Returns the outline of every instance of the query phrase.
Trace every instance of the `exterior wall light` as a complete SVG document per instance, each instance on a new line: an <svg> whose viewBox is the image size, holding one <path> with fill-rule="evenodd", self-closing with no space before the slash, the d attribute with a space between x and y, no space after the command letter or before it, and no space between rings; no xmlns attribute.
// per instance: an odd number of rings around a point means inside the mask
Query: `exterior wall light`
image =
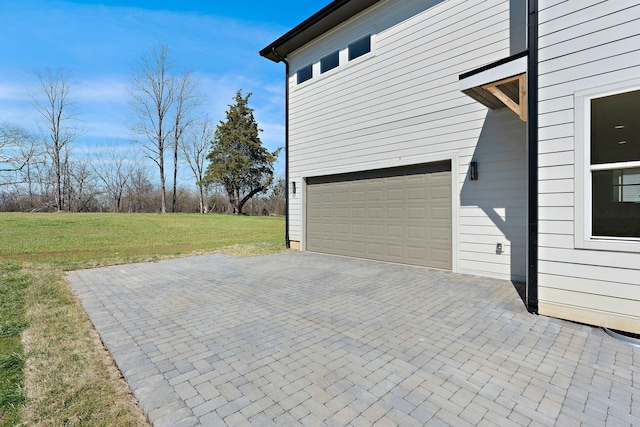
<svg viewBox="0 0 640 427"><path fill-rule="evenodd" d="M473 162L470 162L469 172L470 178L471 181L475 181L478 180L478 165L476 161L471 161Z"/></svg>

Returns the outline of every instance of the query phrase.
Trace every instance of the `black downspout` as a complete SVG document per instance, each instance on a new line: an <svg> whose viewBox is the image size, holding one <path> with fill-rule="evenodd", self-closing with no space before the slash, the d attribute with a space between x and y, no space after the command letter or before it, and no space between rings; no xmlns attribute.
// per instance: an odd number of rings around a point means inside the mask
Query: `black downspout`
<svg viewBox="0 0 640 427"><path fill-rule="evenodd" d="M528 0L528 24L527 28L528 52L527 95L528 93L527 109L528 113L527 130L528 176L528 221L527 232L528 236L527 259L527 273L526 302L527 310L531 313L538 314L538 191L538 0Z"/></svg>
<svg viewBox="0 0 640 427"><path fill-rule="evenodd" d="M286 185L285 194L285 244L287 249L291 248L289 232L289 65L288 61L277 53L274 46L272 48L272 53L285 64L286 69L285 82L285 181Z"/></svg>

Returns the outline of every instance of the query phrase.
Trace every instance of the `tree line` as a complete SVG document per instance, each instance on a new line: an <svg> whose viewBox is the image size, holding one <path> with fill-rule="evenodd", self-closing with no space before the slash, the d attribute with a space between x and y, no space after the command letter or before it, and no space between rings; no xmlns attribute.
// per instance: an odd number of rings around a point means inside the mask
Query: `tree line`
<svg viewBox="0 0 640 427"><path fill-rule="evenodd" d="M81 157L74 155L75 143L83 134L75 108L69 74L64 68L34 73L38 84L32 100L40 118L41 130L38 134L8 122L0 123L0 211L137 212L184 212L250 214L284 214L286 184L282 178L274 179L273 166L280 150L270 152L263 146L259 136L260 130L249 104L250 93L243 95L239 89L224 118L216 125L200 112L205 98L199 91L197 80L188 72L179 72L167 46L159 45L154 47L133 66L129 89L132 119L128 126L138 145L123 150L113 147L100 156L90 152ZM178 176L180 167L186 167L195 184L190 188L179 187ZM158 171L155 180L147 164Z"/></svg>

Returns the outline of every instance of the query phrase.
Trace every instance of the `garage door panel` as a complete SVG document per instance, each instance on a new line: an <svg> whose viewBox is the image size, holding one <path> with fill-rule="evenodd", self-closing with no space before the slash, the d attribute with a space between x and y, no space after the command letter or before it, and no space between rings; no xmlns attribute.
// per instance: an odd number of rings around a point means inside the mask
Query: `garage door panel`
<svg viewBox="0 0 640 427"><path fill-rule="evenodd" d="M386 235L384 231L385 227L381 225L369 224L368 231L368 232L370 239L378 238L382 238Z"/></svg>
<svg viewBox="0 0 640 427"><path fill-rule="evenodd" d="M449 200L450 198L450 186L446 186L438 185L439 186L432 185L430 189L430 195L433 200Z"/></svg>
<svg viewBox="0 0 640 427"><path fill-rule="evenodd" d="M345 240L336 240L335 243L335 247L340 251L348 251L350 246L350 242Z"/></svg>
<svg viewBox="0 0 640 427"><path fill-rule="evenodd" d="M360 224L351 224L350 230L350 234L352 235L354 240L355 239L357 238L362 239L364 235L365 237L366 231L366 224L362 223L358 223Z"/></svg>
<svg viewBox="0 0 640 427"><path fill-rule="evenodd" d="M351 202L364 202L365 200L365 192L361 190L356 190L358 191L353 191L351 194Z"/></svg>
<svg viewBox="0 0 640 427"><path fill-rule="evenodd" d="M427 232L424 226L411 226L407 228L408 236L422 240L427 238Z"/></svg>
<svg viewBox="0 0 640 427"><path fill-rule="evenodd" d="M339 223L341 224L336 224L336 232L342 235L348 235L349 233L349 224L343 223Z"/></svg>
<svg viewBox="0 0 640 427"><path fill-rule="evenodd" d="M340 191L335 193L335 201L338 203L348 203L349 201L349 195L348 191Z"/></svg>
<svg viewBox="0 0 640 427"><path fill-rule="evenodd" d="M369 220L379 220L383 218L384 214L384 208L382 207L371 207L371 208L367 210Z"/></svg>
<svg viewBox="0 0 640 427"><path fill-rule="evenodd" d="M403 212L403 208L395 207L391 208L387 208L387 218L390 220L402 220L403 216L404 216Z"/></svg>
<svg viewBox="0 0 640 427"><path fill-rule="evenodd" d="M391 226L387 226L387 234L388 238L392 239L395 238L401 238L404 236L403 227L394 225L389 225Z"/></svg>
<svg viewBox="0 0 640 427"><path fill-rule="evenodd" d="M442 262L447 262L449 258L450 254L446 248L437 249L439 248L433 247L435 248L431 248L431 256L434 260Z"/></svg>
<svg viewBox="0 0 640 427"><path fill-rule="evenodd" d="M451 269L451 179L450 162L441 162L432 164L307 179L307 250L433 267Z"/></svg>
<svg viewBox="0 0 640 427"><path fill-rule="evenodd" d="M352 240L350 247L350 253L353 253L353 256L365 258L366 256L365 244L362 242L353 242Z"/></svg>
<svg viewBox="0 0 640 427"><path fill-rule="evenodd" d="M408 218L412 220L426 220L426 207L422 207L418 208L413 207L408 209Z"/></svg>
<svg viewBox="0 0 640 427"><path fill-rule="evenodd" d="M417 201L419 202L424 200L425 198L425 188L421 188L417 189L408 189L407 193L407 197L409 201Z"/></svg>
<svg viewBox="0 0 640 427"><path fill-rule="evenodd" d="M372 257L380 257L384 256L385 252L385 249L383 244L377 244L369 243L368 246L368 255Z"/></svg>
<svg viewBox="0 0 640 427"><path fill-rule="evenodd" d="M431 227L431 238L434 242L434 243L438 241L443 242L447 242L448 245L451 238L451 229L447 227Z"/></svg>
<svg viewBox="0 0 640 427"><path fill-rule="evenodd" d="M365 210L364 208L354 207L353 207L351 211L351 218L353 219L357 219L364 220L366 215Z"/></svg>
<svg viewBox="0 0 640 427"><path fill-rule="evenodd" d="M440 219L449 220L451 219L450 214L450 209L443 207L433 207L430 209L430 213L431 219L437 220Z"/></svg>
<svg viewBox="0 0 640 427"><path fill-rule="evenodd" d="M321 228L321 232L325 235L329 235L330 236L335 234L335 225L332 223L323 223Z"/></svg>
<svg viewBox="0 0 640 427"><path fill-rule="evenodd" d="M387 201L391 202L396 201L401 202L403 199L403 190L401 189L389 189L387 193Z"/></svg>
<svg viewBox="0 0 640 427"><path fill-rule="evenodd" d="M369 202L373 202L378 201L382 202L383 198L383 192L379 190L372 190L367 192L367 199Z"/></svg>
<svg viewBox="0 0 640 427"><path fill-rule="evenodd" d="M404 251L404 247L401 245L388 244L387 247L387 254L391 257L402 258Z"/></svg>
<svg viewBox="0 0 640 427"><path fill-rule="evenodd" d="M344 207L340 207L336 209L336 217L342 219L348 219L350 215L350 212L348 208Z"/></svg>

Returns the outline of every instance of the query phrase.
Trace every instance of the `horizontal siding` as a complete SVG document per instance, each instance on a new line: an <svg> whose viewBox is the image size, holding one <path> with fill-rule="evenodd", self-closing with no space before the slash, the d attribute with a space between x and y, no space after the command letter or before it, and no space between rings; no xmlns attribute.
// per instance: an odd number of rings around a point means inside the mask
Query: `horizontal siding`
<svg viewBox="0 0 640 427"><path fill-rule="evenodd" d="M637 285L632 284L628 284L612 281L604 281L593 278L574 277L564 274L554 275L548 273L540 276L539 285L548 288L560 290L565 290L569 292L583 292L592 295L599 295L603 286L608 286L608 297L624 299L636 299ZM558 289L553 284L560 280L564 283L563 289Z"/></svg>
<svg viewBox="0 0 640 427"><path fill-rule="evenodd" d="M604 326L637 325L640 320L640 242L628 252L576 249L576 241L574 221L576 214L582 215L581 206L575 206L576 173L583 173L574 169L575 151L578 144L587 144L575 138L575 93L608 84L621 82L640 75L640 4L634 0L600 1L566 1L540 0L539 55L539 111L539 154L540 174L539 193L540 217L539 232L539 296L541 314L547 312L557 315L566 307L566 316L575 320L597 323Z"/></svg>
<svg viewBox="0 0 640 427"><path fill-rule="evenodd" d="M538 202L541 207L574 207L574 192L564 192L562 193L550 193L540 194Z"/></svg>
<svg viewBox="0 0 640 427"><path fill-rule="evenodd" d="M540 195L552 193L553 194L573 192L574 190L574 184L573 179L557 179L553 180L541 180L538 185Z"/></svg>
<svg viewBox="0 0 640 427"><path fill-rule="evenodd" d="M344 50L348 43L365 34L372 33L372 52L350 63L342 62L338 68L324 75L317 74L309 81L297 86L294 73L290 77L290 177L301 182L307 176L397 166L431 157L457 157L457 170L452 170L459 192L458 221L458 270L493 277L522 279L524 275L526 193L525 124L508 109L488 112L486 108L459 91L459 74L510 56L509 11L510 0L448 0L444 1L392 0L379 4L291 55L289 59L292 72L311 63L316 64L319 58L337 49ZM290 235L293 240L304 239L304 202L302 198L291 200ZM467 173L470 160L479 162L480 180L469 182ZM496 255L494 245L499 242L504 245L504 254Z"/></svg>
<svg viewBox="0 0 640 427"><path fill-rule="evenodd" d="M570 305L576 307L583 307L591 309L592 300L597 298L598 304L598 310L608 313L614 313L620 316L625 316L636 317L640 310L640 302L636 299L627 299L616 297L612 297L608 295L592 294L587 293L582 290L574 292L568 291L566 289L542 288L539 292L540 298L544 299L551 302L556 301L565 301Z"/></svg>
<svg viewBox="0 0 640 427"><path fill-rule="evenodd" d="M546 234L562 234L566 235L573 236L573 231L574 225L573 221L551 220L539 220L539 229L545 231L540 233L540 238ZM545 195L541 195L542 198Z"/></svg>
<svg viewBox="0 0 640 427"><path fill-rule="evenodd" d="M412 33L407 36L395 27L390 35L381 33L376 36L378 45L383 46L395 38L406 44L419 43L412 51L404 53L391 51L384 55L382 47L378 47L377 55L343 71L339 78L319 80L291 94L292 107L290 136L297 141L297 147L302 150L309 146L328 151L321 161L332 164L346 152L332 148L345 146L344 140L348 138L349 151L370 150L378 139L382 146L394 144L393 149L414 147L418 138L423 140L428 131L431 144L444 144L467 137L456 132L447 137L447 133L463 127L451 127L451 120L458 122L468 112L481 111L480 106L459 92L457 84L458 74L466 67L469 54L479 55L477 66L489 61L484 52L468 48L468 41L478 41L476 31L459 34L455 42L465 51L442 52L441 47L448 34L455 30L455 19L464 24L464 16L457 16L442 6L460 2L446 2L436 7L437 11L427 25L398 25L411 29ZM492 50L497 42L506 44L505 35L500 35L485 44ZM321 166L311 147L307 161L316 167ZM497 22L480 22L482 29L487 29L494 33ZM456 7L470 19L478 7L467 9ZM394 131L400 140L388 140L395 135L381 134ZM335 84L345 89L338 93L332 91ZM419 123L407 132L403 130L416 121ZM442 151L443 147L436 147L430 151ZM411 132L414 137L403 140ZM442 34L433 28L441 28ZM503 20L508 11L503 11ZM415 28L424 28L422 33ZM375 154L384 154L383 149ZM477 134L468 136L477 138ZM321 127L323 132L316 132Z"/></svg>
<svg viewBox="0 0 640 427"><path fill-rule="evenodd" d="M488 277L503 279L507 277L514 281L524 281L525 279L524 275L513 274L512 271L513 267L507 264L507 263L510 258L507 258L503 255L497 256L485 261L479 261L463 259L460 260L460 267L466 274L470 274ZM500 259L505 259L505 263L499 263ZM517 266L522 268L524 266Z"/></svg>

